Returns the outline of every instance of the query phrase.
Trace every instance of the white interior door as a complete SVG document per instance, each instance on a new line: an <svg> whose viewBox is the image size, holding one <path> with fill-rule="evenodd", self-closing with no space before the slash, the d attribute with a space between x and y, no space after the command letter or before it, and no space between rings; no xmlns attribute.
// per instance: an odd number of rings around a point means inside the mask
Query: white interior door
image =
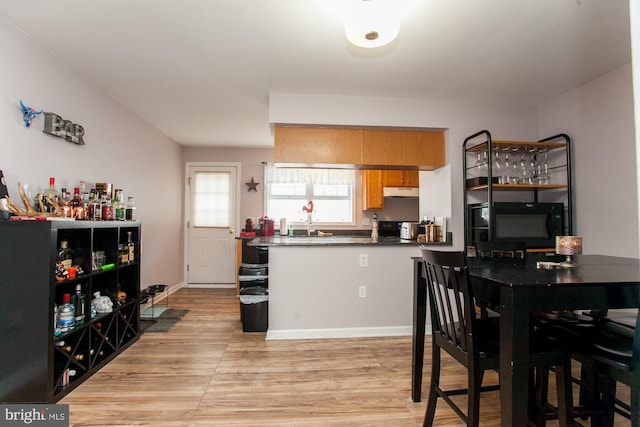
<svg viewBox="0 0 640 427"><path fill-rule="evenodd" d="M237 182L238 166L188 166L188 212L187 235L187 264L186 268L187 286L198 285L235 285L236 277L235 267L236 261L235 226L237 219Z"/></svg>

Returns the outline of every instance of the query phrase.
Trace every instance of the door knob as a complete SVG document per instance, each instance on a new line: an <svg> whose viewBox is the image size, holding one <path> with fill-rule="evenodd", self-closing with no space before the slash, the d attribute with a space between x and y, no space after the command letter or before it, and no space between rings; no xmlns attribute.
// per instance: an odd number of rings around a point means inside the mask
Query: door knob
<svg viewBox="0 0 640 427"><path fill-rule="evenodd" d="M235 232L235 230L233 229L229 229L229 234L234 234Z"/></svg>

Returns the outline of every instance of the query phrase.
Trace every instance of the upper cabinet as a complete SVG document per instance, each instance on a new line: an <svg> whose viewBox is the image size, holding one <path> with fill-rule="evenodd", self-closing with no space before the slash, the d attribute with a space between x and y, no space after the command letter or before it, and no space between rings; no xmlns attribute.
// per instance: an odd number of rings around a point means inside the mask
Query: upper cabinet
<svg viewBox="0 0 640 427"><path fill-rule="evenodd" d="M363 129L363 155L362 164L367 165L414 166L424 170L433 170L445 165L444 142L444 133L431 131L374 129Z"/></svg>
<svg viewBox="0 0 640 427"><path fill-rule="evenodd" d="M312 164L344 164L357 165L361 164L362 134L362 129L310 127L292 127L276 126L275 131L274 158L277 163Z"/></svg>
<svg viewBox="0 0 640 427"><path fill-rule="evenodd" d="M382 187L419 187L419 172L416 170L382 170Z"/></svg>
<svg viewBox="0 0 640 427"><path fill-rule="evenodd" d="M362 169L375 169L387 167L427 170L433 170L445 165L444 133L439 131L385 129L287 126L276 125L274 136L274 162L309 166L316 165L348 165Z"/></svg>

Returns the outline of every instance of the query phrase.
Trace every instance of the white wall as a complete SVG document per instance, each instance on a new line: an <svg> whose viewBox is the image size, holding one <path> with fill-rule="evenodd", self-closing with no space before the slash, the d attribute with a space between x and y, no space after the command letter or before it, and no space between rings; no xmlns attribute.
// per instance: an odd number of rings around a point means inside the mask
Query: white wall
<svg viewBox="0 0 640 427"><path fill-rule="evenodd" d="M630 0L630 21L632 48L632 73L634 101L634 109L636 160L636 173L638 197L640 201L640 5L638 1ZM640 216L637 220L640 221ZM638 238L640 241L640 234Z"/></svg>
<svg viewBox="0 0 640 427"><path fill-rule="evenodd" d="M540 135L568 134L573 141L574 201L574 234L583 236L583 252L635 257L639 257L638 240L638 206L636 170L634 118L631 63L585 85L539 105Z"/></svg>
<svg viewBox="0 0 640 427"><path fill-rule="evenodd" d="M269 320L268 339L298 339L369 336L410 335L412 322L413 264L411 257L421 256L418 246L389 247L375 246L327 246L291 247L284 246L270 247L269 260ZM367 254L368 267L360 267L360 254ZM359 286L366 286L366 298L359 298Z"/></svg>
<svg viewBox="0 0 640 427"><path fill-rule="evenodd" d="M36 192L46 188L50 176L56 177L57 188L66 187L71 189L84 179L90 187L96 182L110 182L124 190L125 197L134 195L142 228L142 257L141 286L157 283L172 285L181 282L181 237L182 172L181 151L178 145L109 98L85 79L71 71L55 57L40 47L4 19L0 17L0 50L3 54L0 63L0 124L3 131L0 140L0 168L4 173L10 196L20 204L17 188L18 181L30 184ZM78 146L43 133L44 115L35 119L31 128L25 128L19 103L21 98L27 106L55 113L85 127L85 146Z"/></svg>

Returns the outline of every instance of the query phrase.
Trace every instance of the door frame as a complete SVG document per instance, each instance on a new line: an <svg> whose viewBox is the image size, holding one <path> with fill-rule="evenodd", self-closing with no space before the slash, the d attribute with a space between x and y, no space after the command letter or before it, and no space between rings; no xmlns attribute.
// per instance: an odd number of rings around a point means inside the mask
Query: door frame
<svg viewBox="0 0 640 427"><path fill-rule="evenodd" d="M187 269L189 249L188 229L189 211L190 204L189 195L189 180L191 168L196 167L236 167L236 180L235 184L236 192L236 212L233 224L235 232L234 235L235 237L239 236L240 224L241 166L241 162L185 162L183 201L183 263L182 281L184 288L189 287L187 279L188 274ZM237 252L237 245L233 245L235 253ZM237 259L237 253L236 253L233 259Z"/></svg>

